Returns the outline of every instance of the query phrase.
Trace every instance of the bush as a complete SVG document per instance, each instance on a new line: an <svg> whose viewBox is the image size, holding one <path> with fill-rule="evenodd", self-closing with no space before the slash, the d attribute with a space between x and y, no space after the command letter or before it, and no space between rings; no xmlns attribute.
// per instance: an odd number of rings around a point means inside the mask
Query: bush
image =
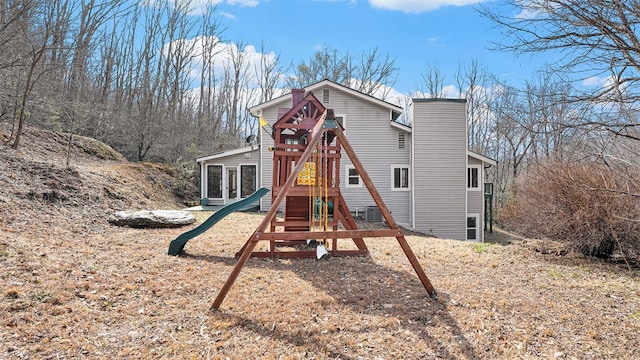
<svg viewBox="0 0 640 360"><path fill-rule="evenodd" d="M186 161L180 161L175 165L176 175L176 185L173 190L175 195L185 201L191 201L199 198L200 193L199 184L199 169L194 160L190 160Z"/></svg>
<svg viewBox="0 0 640 360"><path fill-rule="evenodd" d="M514 200L502 208L500 215L500 220L506 229L518 232L528 237L547 238L569 242L571 247L588 256L603 257L610 257L616 248L624 253L640 253L640 186L638 169L615 167L596 162L583 163L554 161L536 166L533 170L518 179L516 183L517 192Z"/></svg>

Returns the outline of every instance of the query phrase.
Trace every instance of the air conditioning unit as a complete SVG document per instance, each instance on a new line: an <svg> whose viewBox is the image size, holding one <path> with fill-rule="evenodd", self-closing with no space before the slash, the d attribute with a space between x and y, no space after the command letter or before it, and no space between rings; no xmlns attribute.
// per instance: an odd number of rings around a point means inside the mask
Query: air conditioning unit
<svg viewBox="0 0 640 360"><path fill-rule="evenodd" d="M370 222L382 222L382 216L380 211L378 207L376 206L366 206L365 209L365 221Z"/></svg>

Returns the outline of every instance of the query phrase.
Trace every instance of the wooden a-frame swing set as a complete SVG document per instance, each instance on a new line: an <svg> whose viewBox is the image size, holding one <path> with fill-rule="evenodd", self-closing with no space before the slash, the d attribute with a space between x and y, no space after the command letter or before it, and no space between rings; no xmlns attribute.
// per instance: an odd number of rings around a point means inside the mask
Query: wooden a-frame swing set
<svg viewBox="0 0 640 360"><path fill-rule="evenodd" d="M320 257L321 251L283 251L282 248L309 244L310 240L321 239L322 253L334 256L365 256L369 253L363 238L380 237L395 237L429 295L437 299L437 294L401 231L347 139L340 123L336 120L332 110L324 107L311 92L304 96L304 89L292 91L293 107L282 114L273 126L274 149L271 206L260 224L237 254L238 261L211 306L212 311L219 308L249 257L277 257L281 258ZM389 229L359 229L340 191L340 159L342 149L347 154L357 173L373 199ZM342 239L351 239L357 249L338 249L338 242ZM268 241L268 251L254 251L260 241ZM279 219L276 215L284 204L284 219Z"/></svg>

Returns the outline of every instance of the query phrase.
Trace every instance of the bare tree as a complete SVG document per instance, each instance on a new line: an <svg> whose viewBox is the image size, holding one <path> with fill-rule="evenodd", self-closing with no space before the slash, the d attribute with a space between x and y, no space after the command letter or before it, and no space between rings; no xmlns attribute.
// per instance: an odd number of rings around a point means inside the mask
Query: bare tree
<svg viewBox="0 0 640 360"><path fill-rule="evenodd" d="M506 38L502 43L496 44L497 48L514 52L516 54L549 54L553 60L549 65L549 70L564 77L567 81L577 81L598 77L603 80L601 86L592 91L586 90L564 101L586 101L607 107L611 104L623 104L630 111L640 111L640 40L637 26L640 21L640 0L583 1L579 0L534 0L523 2L516 0L503 0L499 3L506 7L485 8L480 12L503 28ZM630 119L616 119L612 117L604 121L589 121L582 126L598 126L617 135L627 135L638 140L638 136L626 130L640 127L637 117Z"/></svg>
<svg viewBox="0 0 640 360"><path fill-rule="evenodd" d="M73 45L73 55L71 61L69 72L68 86L72 98L77 99L80 94L87 90L87 71L88 63L93 53L95 46L95 40L101 30L103 25L118 12L118 8L122 5L122 0L101 1L91 0L82 0L74 2L75 8L73 12L78 13L77 26L75 30L75 37Z"/></svg>
<svg viewBox="0 0 640 360"><path fill-rule="evenodd" d="M363 53L360 57L360 63L355 68L350 76L352 85L357 90L363 93L376 96L384 100L394 86L397 79L397 69L395 66L395 59L391 58L389 54L382 56L379 52L378 47Z"/></svg>
<svg viewBox="0 0 640 360"><path fill-rule="evenodd" d="M114 37L113 31L108 28L111 24L116 25L126 14L130 7L125 5L125 0L98 1L94 0L67 0L62 3L69 3L68 13L69 19L69 25L67 29L54 32L59 36L55 36L54 41L63 41L68 38L69 45L57 54L52 54L52 58L59 57L64 71L57 72L58 77L51 82L59 82L65 87L60 89L65 100L57 108L59 120L67 132L93 136L98 135L105 118L105 100L101 96L108 96L105 86L109 85L108 77L112 76L114 64L113 58L118 49L113 46ZM103 44L107 39L111 39L111 46L106 52ZM106 62L107 68L102 67L103 58ZM53 100L54 96L48 96ZM100 72L105 69L105 73Z"/></svg>
<svg viewBox="0 0 640 360"><path fill-rule="evenodd" d="M166 6L157 6L143 9L137 8L134 17L140 23L130 25L141 27L144 31L145 36L139 50L132 52L133 59L130 63L131 67L127 72L128 81L131 90L127 94L126 102L129 108L129 113L122 118L118 128L120 146L135 156L136 160L143 161L158 139L162 130L162 119L157 117L165 115L163 106L166 104L161 100L161 93L167 91L160 85L166 82L163 71L166 59L162 54L162 50L167 38L166 30L161 24L161 20L166 17L169 10ZM135 42L137 38L135 32L131 32L129 41Z"/></svg>
<svg viewBox="0 0 640 360"><path fill-rule="evenodd" d="M208 6L205 14L203 14L199 31L200 37L197 38L199 42L199 54L201 61L200 82L198 98L196 124L196 143L204 146L213 144L220 129L222 121L222 112L220 108L216 103L218 94L215 68L217 56L223 51L219 37L224 30L220 23L215 16L216 7Z"/></svg>
<svg viewBox="0 0 640 360"><path fill-rule="evenodd" d="M362 54L358 64L349 52L341 53L336 49L326 46L319 50L306 62L302 61L293 67L293 76L287 79L287 85L291 88L301 88L324 79L328 79L341 84L352 87L368 95L372 95L381 98L385 98L395 83L397 71L394 60L388 54L383 57L376 48Z"/></svg>
<svg viewBox="0 0 640 360"><path fill-rule="evenodd" d="M16 34L21 40L26 48L23 61L16 64L20 66L26 68L26 74L22 79L22 88L19 95L18 104L16 113L17 127L12 135L13 139L12 148L18 148L24 124L29 114L27 107L34 88L37 83L47 72L53 70L54 64L46 63L47 53L52 47L51 42L54 30L57 28L56 22L60 20L57 16L57 8L55 4L45 1L34 8L35 13L31 14L32 18L25 19L19 28L21 32ZM37 22L31 22L37 19Z"/></svg>
<svg viewBox="0 0 640 360"><path fill-rule="evenodd" d="M528 155L533 142L531 135L532 134L519 124L526 122L523 118L527 118L527 111L522 102L516 89L504 85L498 95L491 103L491 108L496 118L496 123L495 127L496 139L495 146L491 155L498 160L498 166L494 170L495 188L499 201L509 197L512 191L512 186L515 179L519 173L520 167L523 163Z"/></svg>
<svg viewBox="0 0 640 360"><path fill-rule="evenodd" d="M13 120L12 136L6 142L12 141L15 133L15 115L18 111L20 94L23 89L21 85L24 77L25 58L29 55L24 52L30 47L25 45L27 41L26 36L30 33L26 29L33 20L41 0L28 0L24 1L6 1L0 5L0 46L2 50L0 54L0 119L9 118Z"/></svg>
<svg viewBox="0 0 640 360"><path fill-rule="evenodd" d="M240 42L231 44L227 48L227 57L228 61L225 67L225 75L230 81L230 95L227 121L226 126L227 132L232 135L239 135L241 115L240 111L243 99L242 89L245 89L249 80L249 65L247 52L245 52L245 45L241 40Z"/></svg>
<svg viewBox="0 0 640 360"><path fill-rule="evenodd" d="M281 79L281 74L285 72L280 62L280 55L268 50L262 41L258 53L261 54L259 64L254 64L254 71L257 75L256 80L260 91L259 102L261 103L271 100L275 95Z"/></svg>
<svg viewBox="0 0 640 360"><path fill-rule="evenodd" d="M440 66L436 63L428 63L427 66L426 73L421 73L422 83L418 87L420 92L426 96L432 98L444 98L446 95L444 91L445 81L445 76Z"/></svg>
<svg viewBox="0 0 640 360"><path fill-rule="evenodd" d="M473 59L467 65L461 64L455 76L457 86L460 92L460 97L467 100L468 144L469 149L482 154L486 153L492 141L495 117L491 112L489 105L492 101L494 94L494 89L493 76L485 69L480 66L477 60Z"/></svg>
<svg viewBox="0 0 640 360"><path fill-rule="evenodd" d="M303 61L293 67L294 76L287 79L287 85L291 88L301 88L324 79L329 79L341 84L348 84L350 80L350 75L351 57L349 53L341 54L337 49L329 47L325 45L313 55L307 62Z"/></svg>
<svg viewBox="0 0 640 360"><path fill-rule="evenodd" d="M25 27L29 27L29 23L33 21L38 9L43 0L14 0L12 1L4 1L0 6L0 46L3 50L0 54L0 71L18 65L21 59L21 53L15 50L22 48L17 46L19 41L24 41Z"/></svg>

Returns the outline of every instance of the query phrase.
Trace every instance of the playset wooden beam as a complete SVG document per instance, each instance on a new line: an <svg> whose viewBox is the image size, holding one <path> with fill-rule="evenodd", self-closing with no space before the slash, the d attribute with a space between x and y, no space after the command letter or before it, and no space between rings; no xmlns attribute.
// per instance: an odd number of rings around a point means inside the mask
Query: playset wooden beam
<svg viewBox="0 0 640 360"><path fill-rule="evenodd" d="M299 161L284 184L283 189L277 196L263 220L248 241L228 279L220 290L216 298L211 307L212 311L218 308L224 299L256 245L257 245L259 236L261 235L275 216L280 205L287 195L287 189L291 188L297 178L297 175L304 166L306 161L310 156L314 147L323 136L322 125L325 120L326 113L319 120L311 132L312 137L308 144Z"/></svg>

